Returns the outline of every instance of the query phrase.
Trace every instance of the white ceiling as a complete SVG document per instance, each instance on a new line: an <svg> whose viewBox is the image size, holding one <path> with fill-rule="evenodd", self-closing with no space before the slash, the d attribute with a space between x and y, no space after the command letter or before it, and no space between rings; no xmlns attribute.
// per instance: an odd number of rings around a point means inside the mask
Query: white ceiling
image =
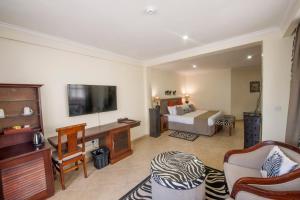
<svg viewBox="0 0 300 200"><path fill-rule="evenodd" d="M164 70L170 70L185 74L193 74L199 72L213 70L221 69L238 68L243 68L256 67L258 68L262 66L262 46L259 42L254 44L250 44L246 46L242 46L234 48L216 52L210 54L206 54L193 57L163 64L155 66L153 68L158 68ZM252 59L247 59L248 54L252 56ZM193 64L197 66L196 68L193 68Z"/></svg>
<svg viewBox="0 0 300 200"><path fill-rule="evenodd" d="M24 28L62 38L114 52L123 55L140 60L147 60L221 40L256 31L274 27L279 27L295 0L184 0L88 0L0 0L0 21L6 23L23 27ZM157 8L157 14L149 16L144 14L144 9L148 6L153 6ZM191 39L184 41L180 37L186 33Z"/></svg>

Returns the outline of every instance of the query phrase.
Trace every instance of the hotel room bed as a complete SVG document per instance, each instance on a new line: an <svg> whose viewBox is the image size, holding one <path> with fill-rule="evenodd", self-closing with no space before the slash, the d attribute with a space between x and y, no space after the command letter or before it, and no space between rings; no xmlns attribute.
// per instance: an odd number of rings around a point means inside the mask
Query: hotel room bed
<svg viewBox="0 0 300 200"><path fill-rule="evenodd" d="M216 132L215 123L217 118L222 115L221 111L196 110L192 112L187 113L183 115L170 115L168 111L168 105L178 105L182 104L181 102L181 98L175 98L171 99L162 99L161 102L161 113L164 115L168 116L168 121L169 129L171 130L175 130L189 132L204 135L210 136L214 134Z"/></svg>

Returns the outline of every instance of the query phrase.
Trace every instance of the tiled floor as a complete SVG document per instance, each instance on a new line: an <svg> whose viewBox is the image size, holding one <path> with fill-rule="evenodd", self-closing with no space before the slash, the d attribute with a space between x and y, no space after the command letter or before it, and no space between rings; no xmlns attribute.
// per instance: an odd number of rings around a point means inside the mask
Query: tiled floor
<svg viewBox="0 0 300 200"><path fill-rule="evenodd" d="M66 185L67 189L65 191L61 191L58 177L56 183L56 195L50 199L53 200L66 200L70 199L75 200L117 200L147 176L149 175L149 167L151 159L160 152L175 150L196 154L206 165L222 170L223 160L224 154L231 149L238 149L243 147L243 126L242 122L237 122L235 130L232 132L232 136L229 136L227 130L222 131L211 137L201 136L193 142L186 141L168 136L168 132L165 132L160 138L153 138L146 136L133 142L132 146L134 151L133 155L113 165L110 165L100 170L96 170L91 162L88 165L88 178L84 179L82 170L72 172L66 175Z"/></svg>

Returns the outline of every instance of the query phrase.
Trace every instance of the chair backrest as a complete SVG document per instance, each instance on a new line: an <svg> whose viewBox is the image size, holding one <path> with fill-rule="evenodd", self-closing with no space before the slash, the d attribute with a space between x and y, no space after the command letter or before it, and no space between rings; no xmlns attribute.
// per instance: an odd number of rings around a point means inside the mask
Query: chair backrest
<svg viewBox="0 0 300 200"><path fill-rule="evenodd" d="M81 123L83 124L79 124L60 128L55 129L58 133L58 158L59 160L63 160L63 158L73 155L80 152L85 152L85 131L86 123ZM66 147L63 147L63 143L66 141L62 141L65 136L67 140L66 143ZM80 138L80 142L82 145L81 149L78 146L78 138ZM78 135L81 134L81 137Z"/></svg>

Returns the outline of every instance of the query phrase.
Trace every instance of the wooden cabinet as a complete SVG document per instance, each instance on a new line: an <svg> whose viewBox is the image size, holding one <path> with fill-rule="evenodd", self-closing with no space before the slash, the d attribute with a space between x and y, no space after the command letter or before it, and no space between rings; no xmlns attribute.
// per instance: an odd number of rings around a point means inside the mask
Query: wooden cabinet
<svg viewBox="0 0 300 200"><path fill-rule="evenodd" d="M7 147L0 149L0 180L1 184L0 193L0 199L7 200L32 199L46 199L54 194L54 183L52 167L51 162L51 157L50 148L44 147L37 149L33 147L32 143L25 143Z"/></svg>
<svg viewBox="0 0 300 200"><path fill-rule="evenodd" d="M168 117L163 115L161 115L160 118L160 132L162 133L168 130Z"/></svg>
<svg viewBox="0 0 300 200"><path fill-rule="evenodd" d="M132 154L131 144L130 135L130 126L127 126L122 128L111 130L109 133L107 139L110 141L107 141L108 147L110 150L110 163L114 163L122 159L127 156Z"/></svg>
<svg viewBox="0 0 300 200"><path fill-rule="evenodd" d="M247 148L255 145L259 143L261 139L261 114L259 113L254 113L244 112L244 148Z"/></svg>
<svg viewBox="0 0 300 200"><path fill-rule="evenodd" d="M33 133L39 131L43 132L42 113L40 97L40 87L43 85L17 84L0 84L0 109L4 112L4 116L0 116L0 148L12 145L24 143L28 142L32 140ZM27 108L28 113L24 113L24 108ZM19 129L13 129L14 126L19 126Z"/></svg>
<svg viewBox="0 0 300 200"><path fill-rule="evenodd" d="M45 147L35 148L32 143L33 137L33 133L38 131L43 132L42 113L40 95L40 89L41 85L19 84L0 84L0 107L1 111L0 122L0 181L1 185L0 192L0 199L7 200L32 199L44 199L53 195L54 193L54 184L50 148Z"/></svg>

